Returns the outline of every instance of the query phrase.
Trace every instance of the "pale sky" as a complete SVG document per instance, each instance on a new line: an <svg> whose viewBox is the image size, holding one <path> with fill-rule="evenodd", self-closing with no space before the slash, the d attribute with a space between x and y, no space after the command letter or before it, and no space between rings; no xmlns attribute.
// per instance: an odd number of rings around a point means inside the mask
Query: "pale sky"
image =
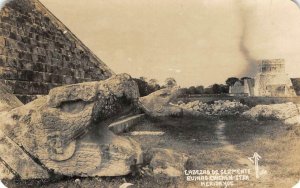
<svg viewBox="0 0 300 188"><path fill-rule="evenodd" d="M149 78L155 78L161 81L168 77L174 77L181 86L200 85L207 86L214 83L224 83L229 76L242 76L246 69L249 61L262 59L285 58L287 73L292 77L300 77L300 10L291 0L39 0L53 13L101 59L116 73L126 72L135 77L143 76Z"/></svg>

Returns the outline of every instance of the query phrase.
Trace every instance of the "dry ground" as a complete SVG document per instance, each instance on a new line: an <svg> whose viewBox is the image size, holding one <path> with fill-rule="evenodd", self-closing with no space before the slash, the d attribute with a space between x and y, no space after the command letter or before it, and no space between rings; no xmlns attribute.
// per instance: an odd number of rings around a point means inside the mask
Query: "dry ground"
<svg viewBox="0 0 300 188"><path fill-rule="evenodd" d="M131 136L140 143L144 149L156 147L172 149L179 152L183 152L189 155L190 159L187 168L190 169L229 169L247 167L242 165L239 160L252 156L255 151L263 157L260 161L260 165L268 172L266 176L258 181L252 176L249 182L237 185L233 187L272 187L285 188L292 187L300 178L300 127L295 127L282 125L280 122L272 121L258 122L250 121L237 117L225 117L221 119L226 123L224 131L226 137L229 144L235 148L234 150L226 149L219 141L216 133L217 125L220 119L210 119L200 118L196 119L186 118L183 119L179 118L167 119L160 121L146 120L134 129L134 131L162 131L166 133L162 136ZM200 187L199 182L187 183L183 177L179 178L154 178L150 176L134 177L130 176L115 178L84 178L79 185L74 182L75 178L64 178L56 180L52 182L40 181L17 182L19 181L6 182L9 188L20 187L37 187L58 188L62 187L66 188L81 187L118 187L125 181L132 183L137 187L145 188L188 187Z"/></svg>
<svg viewBox="0 0 300 188"><path fill-rule="evenodd" d="M261 185L280 188L291 187L297 183L300 179L300 127L292 126L287 126L275 121L259 122L251 122L241 119L237 122L236 119L227 120L226 134L230 140L230 142L236 145L238 149L246 155L255 152L259 153L263 158L260 160L261 166L266 167L269 175L268 181L257 184L257 188Z"/></svg>

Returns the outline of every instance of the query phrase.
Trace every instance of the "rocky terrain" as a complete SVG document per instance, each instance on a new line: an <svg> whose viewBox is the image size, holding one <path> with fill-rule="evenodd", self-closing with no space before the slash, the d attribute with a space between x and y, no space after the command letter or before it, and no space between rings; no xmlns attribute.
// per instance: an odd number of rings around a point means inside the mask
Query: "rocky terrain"
<svg viewBox="0 0 300 188"><path fill-rule="evenodd" d="M211 104L203 103L200 101L195 101L187 103L180 101L176 104L172 104L172 105L183 109L183 114L195 116L221 116L236 115L240 115L246 118L254 120L277 120L289 125L300 124L300 106L291 102L284 103L278 104L262 105L258 105L251 108L237 101L222 100L218 100Z"/></svg>
<svg viewBox="0 0 300 188"><path fill-rule="evenodd" d="M258 105L243 113L242 115L247 118L257 120L276 120L281 121L286 124L292 125L294 124L299 125L300 123L300 105L296 104L290 102L288 103L277 104L269 105Z"/></svg>
<svg viewBox="0 0 300 188"><path fill-rule="evenodd" d="M139 172L144 163L150 165L154 174L164 174L168 176L179 176L186 161L184 157L170 150L163 150L159 149L143 152L139 143L129 137L114 134L109 125L113 122L129 114L139 113L138 101L139 95L137 85L129 75L121 74L112 77L104 81L94 82L89 82L58 87L50 91L49 95L39 98L25 105L21 103L8 92L1 97L15 99L1 104L10 106L0 113L1 120L0 125L0 179L11 179L16 178L24 180L33 179L50 179L58 176L79 177L114 176L121 176ZM143 160L143 156L147 156L147 160ZM178 160L182 162L177 164Z"/></svg>
<svg viewBox="0 0 300 188"><path fill-rule="evenodd" d="M195 101L187 103L184 103L181 101L174 105L177 106L194 115L205 115L218 116L233 115L237 115L249 109L249 107L239 102L226 100L225 101L221 100L216 101L212 104L203 103L200 101Z"/></svg>
<svg viewBox="0 0 300 188"><path fill-rule="evenodd" d="M258 105L251 108L237 101L219 100L209 103L204 103L197 101L186 103L180 102L174 103L181 92L177 87L162 89L144 97L140 97L137 85L128 74L115 75L107 80L95 82L89 82L58 87L50 91L49 95L41 97L30 103L24 105L4 87L0 90L3 94L1 98L0 127L0 179L15 179L26 180L39 179L50 180L62 177L121 177L130 175L134 177L144 176L157 178L166 177L170 178L182 177L184 171L190 164L190 153L197 152L193 149L187 150L181 140L190 144L190 139L197 140L195 136L205 130L216 129L200 139L208 138L213 143L215 135L219 143L222 136L225 140L226 122L221 136L217 130L219 129L215 120L224 118L224 122L231 118L242 118L246 122L265 122L265 120L273 120L282 122L286 124L299 124L299 108L297 104L289 103L266 105ZM136 130L134 134L127 133L136 129L133 124L139 124L145 117L147 122L156 122L155 118L173 118L172 123L167 125L163 130L153 130L153 126L145 130ZM184 122L191 118L196 122L204 120L204 129L197 133L198 123L194 123L191 130L187 130L189 124ZM171 147L163 147L164 143L150 145L154 141L161 141L151 137L160 137L170 140ZM196 158L194 162L203 163L202 158ZM201 147L208 147L207 143L201 142ZM178 124L174 132L172 124ZM206 123L206 117L217 117L211 118ZM240 151L235 151L237 156ZM165 119L161 123L169 121ZM177 145L171 145L174 141ZM143 111L146 115L140 114Z"/></svg>

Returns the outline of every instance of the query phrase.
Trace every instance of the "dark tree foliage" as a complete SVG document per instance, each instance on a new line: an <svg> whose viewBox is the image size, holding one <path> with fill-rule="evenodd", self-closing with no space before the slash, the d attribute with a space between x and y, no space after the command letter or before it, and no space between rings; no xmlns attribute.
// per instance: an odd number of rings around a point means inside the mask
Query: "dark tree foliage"
<svg viewBox="0 0 300 188"><path fill-rule="evenodd" d="M245 79L252 79L249 77L243 77L240 79L243 83Z"/></svg>
<svg viewBox="0 0 300 188"><path fill-rule="evenodd" d="M221 84L220 87L221 94L222 93L229 93L229 87L226 85Z"/></svg>
<svg viewBox="0 0 300 188"><path fill-rule="evenodd" d="M221 94L228 93L229 91L229 87L227 85L219 84L214 84L204 89L204 93L207 94Z"/></svg>
<svg viewBox="0 0 300 188"><path fill-rule="evenodd" d="M197 86L196 89L196 93L199 94L203 94L204 92L204 86Z"/></svg>
<svg viewBox="0 0 300 188"><path fill-rule="evenodd" d="M204 94L204 86L200 86L194 87L196 86L192 86L188 88L183 88L182 91L186 94L192 94L190 95L197 94Z"/></svg>
<svg viewBox="0 0 300 188"><path fill-rule="evenodd" d="M161 88L158 84L152 85L151 85L143 79L134 78L134 79L138 86L140 95L141 97L146 96L160 89Z"/></svg>
<svg viewBox="0 0 300 188"><path fill-rule="evenodd" d="M235 77L231 77L227 79L225 83L226 83L227 86L233 86L238 80L239 82L239 79Z"/></svg>
<svg viewBox="0 0 300 188"><path fill-rule="evenodd" d="M165 81L165 87L172 87L177 86L177 83L175 79L170 77L171 78L167 78Z"/></svg>
<svg viewBox="0 0 300 188"><path fill-rule="evenodd" d="M219 84L213 84L212 88L212 92L215 94L217 94L221 93L221 88Z"/></svg>
<svg viewBox="0 0 300 188"><path fill-rule="evenodd" d="M198 94L197 91L196 87L194 86L192 86L188 88L188 94Z"/></svg>
<svg viewBox="0 0 300 188"><path fill-rule="evenodd" d="M214 94L212 87L213 86L210 86L206 88L205 87L204 92L206 94Z"/></svg>

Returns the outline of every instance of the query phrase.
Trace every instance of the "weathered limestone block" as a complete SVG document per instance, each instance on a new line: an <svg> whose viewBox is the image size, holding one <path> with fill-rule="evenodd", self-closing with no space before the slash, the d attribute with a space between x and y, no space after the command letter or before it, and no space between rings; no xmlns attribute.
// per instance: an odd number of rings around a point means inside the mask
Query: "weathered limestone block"
<svg viewBox="0 0 300 188"><path fill-rule="evenodd" d="M4 111L8 111L12 109L23 105L21 101L14 95L12 93L4 84L0 83L0 113Z"/></svg>
<svg viewBox="0 0 300 188"><path fill-rule="evenodd" d="M62 160L57 160L43 159L46 163L48 168L54 169L56 173L72 176L74 175L83 177L94 176L120 176L128 174L131 172L131 166L137 164L141 164L143 159L142 156L142 151L140 145L132 139L125 137L121 137L117 136L112 133L107 129L103 127L96 131L102 132L97 136L92 133L88 133L84 138L76 141L76 149L73 154L68 159Z"/></svg>
<svg viewBox="0 0 300 188"><path fill-rule="evenodd" d="M102 142L101 147L101 152L102 162L93 175L100 176L120 176L131 173L131 167L135 165L143 163L143 155L142 150L139 144L131 138L112 135L110 135L110 141Z"/></svg>
<svg viewBox="0 0 300 188"><path fill-rule="evenodd" d="M139 100L139 106L144 110L147 115L154 117L162 117L182 114L182 110L180 107L174 106L173 106L169 103L176 98L181 94L181 90L179 88L175 87L173 88L168 88L162 89L150 94L150 95L143 97L142 96Z"/></svg>
<svg viewBox="0 0 300 188"><path fill-rule="evenodd" d="M137 162L141 162L140 146L133 141L118 137L108 130L106 121L135 107L135 104L139 96L138 89L136 84L129 75L122 74L103 81L77 84L56 88L52 90L48 96L41 97L30 103L1 114L0 130L10 139L30 155L31 159L38 159L48 170L52 170L58 174L82 176L94 176L99 175L103 176L124 175L130 173L130 166ZM118 171L114 171L115 165L119 166ZM20 170L16 170L18 174Z"/></svg>
<svg viewBox="0 0 300 188"><path fill-rule="evenodd" d="M285 120L284 121L285 124L288 125L296 125L300 126L300 115L296 116L289 118Z"/></svg>
<svg viewBox="0 0 300 188"><path fill-rule="evenodd" d="M48 103L50 107L58 107L63 103L69 101L79 101L90 102L95 101L96 97L97 97L98 87L98 82L90 82L88 83L78 84L63 86L65 87L60 87L52 89L49 93L49 98Z"/></svg>
<svg viewBox="0 0 300 188"><path fill-rule="evenodd" d="M300 104L296 104L298 111L299 112L298 115L285 120L284 123L288 125L296 125L300 126Z"/></svg>
<svg viewBox="0 0 300 188"><path fill-rule="evenodd" d="M280 104L264 105L258 105L243 113L243 116L248 118L255 119L270 119L279 120L287 122L286 120L291 120L291 122L295 120L296 119L297 121L297 116L299 116L300 115L299 112L297 105L291 102L287 103Z"/></svg>
<svg viewBox="0 0 300 188"><path fill-rule="evenodd" d="M122 74L113 77L102 82L92 82L77 84L55 88L50 91L48 99L48 106L56 108L61 108L67 111L75 108L73 107L67 109L70 105L66 103L76 103L77 106L82 102L87 105L93 102L93 109L94 117L105 119L107 115L113 115L113 113L120 112L122 106L134 103L136 103L139 97L138 87L137 87L136 83L132 80L130 76L126 74Z"/></svg>
<svg viewBox="0 0 300 188"><path fill-rule="evenodd" d="M188 158L187 154L179 153L169 149L154 148L152 149L151 149L145 153L145 162L149 164L149 167L154 170L153 171L154 175L162 176L175 177L182 176L185 169L185 165L186 165Z"/></svg>
<svg viewBox="0 0 300 188"><path fill-rule="evenodd" d="M17 176L21 178L22 179L44 179L49 177L48 172L47 170L42 168L43 167L39 165L31 158L15 143L9 138L7 137L0 131L0 155L1 161L7 165L6 168L10 168L8 172L7 170L8 173L4 173L0 175L1 176L5 179L10 179Z"/></svg>
<svg viewBox="0 0 300 188"><path fill-rule="evenodd" d="M14 178L16 176L10 171L12 170L9 170L1 161L0 163L0 178L1 180L5 179L9 179L9 180Z"/></svg>

